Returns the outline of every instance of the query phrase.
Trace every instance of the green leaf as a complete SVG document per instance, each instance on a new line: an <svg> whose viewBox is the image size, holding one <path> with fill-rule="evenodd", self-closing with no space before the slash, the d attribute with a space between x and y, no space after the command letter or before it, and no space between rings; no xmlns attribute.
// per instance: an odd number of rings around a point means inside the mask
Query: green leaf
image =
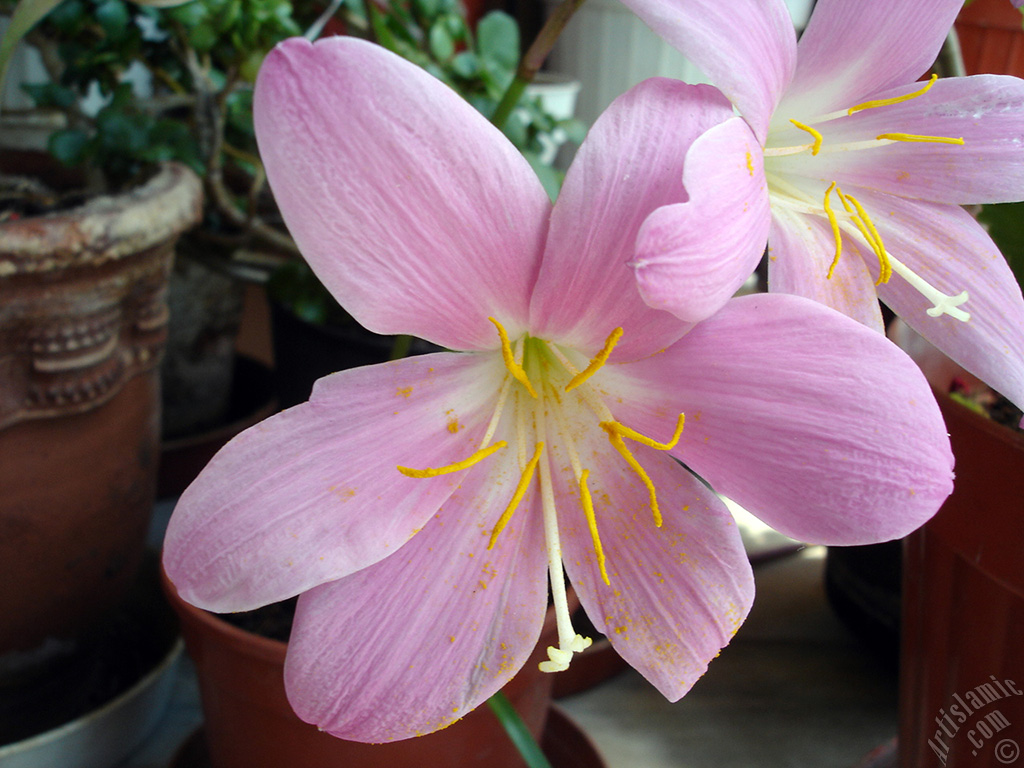
<svg viewBox="0 0 1024 768"><path fill-rule="evenodd" d="M984 204L978 218L986 227L988 232L1007 260L1019 283L1024 285L1024 201L1015 203L993 204Z"/></svg>
<svg viewBox="0 0 1024 768"><path fill-rule="evenodd" d="M501 11L492 11L484 16L479 22L477 28L477 52L487 62L492 62L503 70L513 72L518 65L520 54L520 38L518 25L513 17Z"/></svg>
<svg viewBox="0 0 1024 768"><path fill-rule="evenodd" d="M95 16L97 21L111 40L121 40L126 37L130 20L130 15L126 6L121 0L106 0L95 9Z"/></svg>
<svg viewBox="0 0 1024 768"><path fill-rule="evenodd" d="M453 56L455 51L455 42L442 18L438 19L430 28L429 33L429 45L431 53L438 61L445 62Z"/></svg>
<svg viewBox="0 0 1024 768"><path fill-rule="evenodd" d="M37 107L44 107L64 109L69 109L73 107L77 99L76 94L70 89L54 83L46 83L44 84L22 84L20 88L31 97Z"/></svg>
<svg viewBox="0 0 1024 768"><path fill-rule="evenodd" d="M52 133L48 142L48 150L57 160L66 165L78 165L84 158L86 149L89 142L89 137L85 132L74 129L66 129Z"/></svg>
<svg viewBox="0 0 1024 768"><path fill-rule="evenodd" d="M208 16L207 11L202 2L195 0L172 9L167 12L170 17L187 28L194 27L203 21Z"/></svg>
<svg viewBox="0 0 1024 768"><path fill-rule="evenodd" d="M475 54L469 51L464 51L457 54L450 63L450 68L455 75L464 79L469 80L476 78L480 72L479 60Z"/></svg>

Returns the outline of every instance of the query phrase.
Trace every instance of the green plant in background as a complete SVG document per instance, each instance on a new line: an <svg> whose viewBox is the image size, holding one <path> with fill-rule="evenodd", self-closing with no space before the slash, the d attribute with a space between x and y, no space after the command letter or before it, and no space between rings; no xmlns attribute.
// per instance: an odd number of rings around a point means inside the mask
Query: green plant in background
<svg viewBox="0 0 1024 768"><path fill-rule="evenodd" d="M515 19L503 11L491 11L480 19L474 32L470 29L463 6L456 0L388 0L386 6L360 0L345 0L338 4L337 17L342 20L349 32L372 40L418 65L454 89L490 120L512 83L520 63L521 43L519 27ZM559 119L548 112L538 97L523 93L501 128L534 168L553 200L564 177L560 171L541 160L546 141L558 136L577 144L583 140L585 126L576 119Z"/></svg>
<svg viewBox="0 0 1024 768"><path fill-rule="evenodd" d="M0 0L0 11L22 15L15 31L26 36L40 51L51 82L21 85L39 107L61 112L67 125L49 136L48 151L63 163L84 170L90 189L118 188L133 182L156 161L177 160L190 166L203 178L206 200L202 236L231 248L245 246L253 250L297 253L293 242L276 223L276 211L268 195L252 128L252 84L265 54L282 39L303 33L315 38L327 20L343 26L345 33L370 39L412 61L450 86L489 119L494 116L520 68L520 36L517 21L499 10L486 14L472 31L459 0L388 0L387 5L361 0L341 0L326 6L317 0L194 0L183 4L157 0L137 4L119 0ZM586 130L577 120L559 120L545 110L538 97L519 94L500 127L532 164L552 198L562 183L562 172L540 161L546 143L556 136L578 143ZM328 321L338 314L328 293L316 300L315 278L290 265L271 284L273 294L311 320Z"/></svg>

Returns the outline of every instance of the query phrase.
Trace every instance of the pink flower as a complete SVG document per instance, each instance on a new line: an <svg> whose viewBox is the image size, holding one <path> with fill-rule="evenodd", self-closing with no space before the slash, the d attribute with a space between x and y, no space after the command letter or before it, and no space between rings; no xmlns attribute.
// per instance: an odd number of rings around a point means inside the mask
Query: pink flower
<svg viewBox="0 0 1024 768"><path fill-rule="evenodd" d="M940 415L920 372L894 345L842 315L796 296L759 296L731 301L696 327L643 304L626 263L639 226L653 208L681 200L679 132L695 137L732 113L723 99L691 99L686 85L651 80L619 99L593 127L553 208L529 166L507 141L456 94L409 63L358 39L331 38L314 45L292 39L270 53L256 86L256 129L271 184L291 232L318 275L353 315L379 333L411 333L456 350L341 372L318 381L309 402L276 415L230 442L182 496L167 533L163 562L183 598L215 612L245 610L301 593L286 665L286 688L299 716L342 738L382 742L434 731L472 710L512 677L537 642L551 585L560 633L545 669L560 670L589 641L575 633L565 603L563 565L591 619L626 659L673 701L685 693L742 623L753 597L752 576L735 525L720 500L674 458L779 529L811 541L850 544L900 537L926 520L950 492L952 459Z"/></svg>
<svg viewBox="0 0 1024 768"><path fill-rule="evenodd" d="M732 245L742 241L745 263L754 263L769 243L769 290L814 298L874 328L882 329L878 297L948 355L1020 405L1024 405L1024 302L1017 284L993 241L959 205L1024 199L1024 80L994 75L915 82L933 62L963 0L864 2L853 0L819 0L799 45L783 0L623 0L661 36L691 58L734 103L743 116L719 125L694 143L686 162L685 185L692 197L711 204L680 204L657 211L641 230L635 262L639 286L650 303L692 320L688 276L713 267L719 247L707 240L725 229ZM747 181L725 189L718 178L723 166L747 167Z"/></svg>

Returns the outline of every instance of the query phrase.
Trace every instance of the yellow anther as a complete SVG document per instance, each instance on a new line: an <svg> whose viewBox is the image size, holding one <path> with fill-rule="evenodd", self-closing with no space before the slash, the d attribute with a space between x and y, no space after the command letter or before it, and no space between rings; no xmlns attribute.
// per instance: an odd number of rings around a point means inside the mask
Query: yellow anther
<svg viewBox="0 0 1024 768"><path fill-rule="evenodd" d="M653 483L642 467L629 450L618 431L612 426L616 422L601 422L600 426L607 432L610 443L618 452L638 476L648 490L655 527L662 527L662 518L657 500L656 491Z"/></svg>
<svg viewBox="0 0 1024 768"><path fill-rule="evenodd" d="M904 102L920 96L926 93L934 84L939 77L933 74L928 83L918 90L904 95L885 99L867 101L853 106L848 109L847 114L851 115L855 112Z"/></svg>
<svg viewBox="0 0 1024 768"><path fill-rule="evenodd" d="M490 446L479 450L465 459L455 463L436 468L417 469L401 466L397 466L398 471L404 475L413 478L430 478L463 470L472 466L507 446L507 441L500 441Z"/></svg>
<svg viewBox="0 0 1024 768"><path fill-rule="evenodd" d="M589 470L583 469L580 478L580 487L581 501L590 532L599 569L603 580L606 585L611 585L606 569L606 559L600 539L596 522L596 517L593 506L592 499L587 483L589 475Z"/></svg>
<svg viewBox="0 0 1024 768"><path fill-rule="evenodd" d="M492 549L496 542L498 536L510 520L527 490L539 461L545 442L537 442L533 456L523 470L512 498L492 530L487 549Z"/></svg>
<svg viewBox="0 0 1024 768"><path fill-rule="evenodd" d="M907 142L936 143L959 145L964 145L965 141L962 137L958 138L938 136L922 135L903 133L883 133L874 138L881 140L885 139L894 141Z"/></svg>
<svg viewBox="0 0 1024 768"><path fill-rule="evenodd" d="M606 340L604 346L590 362L586 368L574 376L565 387L566 392L570 391L584 382L597 372L605 363L619 340L623 334L623 329L619 327L613 330Z"/></svg>
<svg viewBox="0 0 1024 768"><path fill-rule="evenodd" d="M821 133L812 127L794 119L789 120L795 127L808 133L813 137L814 141L811 149L812 157L818 154L823 141L823 137Z"/></svg>
<svg viewBox="0 0 1024 768"><path fill-rule="evenodd" d="M825 194L823 203L823 207L829 221L836 244L834 257L827 273L827 279L831 279L839 261L842 251L842 240L838 222L829 200L831 192L836 188L836 183L832 182Z"/></svg>
<svg viewBox="0 0 1024 768"><path fill-rule="evenodd" d="M599 425L607 431L613 431L621 436L655 449L665 451L670 450L675 447L683 431L685 420L685 414L680 413L678 417L675 430L669 441L662 443L654 440L618 422L603 422Z"/></svg>
<svg viewBox="0 0 1024 768"><path fill-rule="evenodd" d="M507 369L528 391L532 397L537 398L537 394L523 368L515 361L508 336L504 328L498 320L493 317L487 318L494 324L497 329L500 339L502 347L502 356Z"/></svg>
<svg viewBox="0 0 1024 768"><path fill-rule="evenodd" d="M886 283L891 276L892 269L881 237L872 220L858 200L850 195L845 195L837 188L837 193L842 201L847 212L854 214L847 201L853 205L856 210L857 214L850 216L867 241L879 260L880 272L876 285Z"/></svg>

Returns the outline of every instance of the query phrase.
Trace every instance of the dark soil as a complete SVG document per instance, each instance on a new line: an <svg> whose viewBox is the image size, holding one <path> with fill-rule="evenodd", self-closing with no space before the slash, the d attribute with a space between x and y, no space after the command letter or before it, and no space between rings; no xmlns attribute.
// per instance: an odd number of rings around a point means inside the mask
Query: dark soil
<svg viewBox="0 0 1024 768"><path fill-rule="evenodd" d="M297 602L297 598L292 598L281 602L271 604L251 611L227 614L218 614L219 618L232 625L251 633L272 639L288 642Z"/></svg>

